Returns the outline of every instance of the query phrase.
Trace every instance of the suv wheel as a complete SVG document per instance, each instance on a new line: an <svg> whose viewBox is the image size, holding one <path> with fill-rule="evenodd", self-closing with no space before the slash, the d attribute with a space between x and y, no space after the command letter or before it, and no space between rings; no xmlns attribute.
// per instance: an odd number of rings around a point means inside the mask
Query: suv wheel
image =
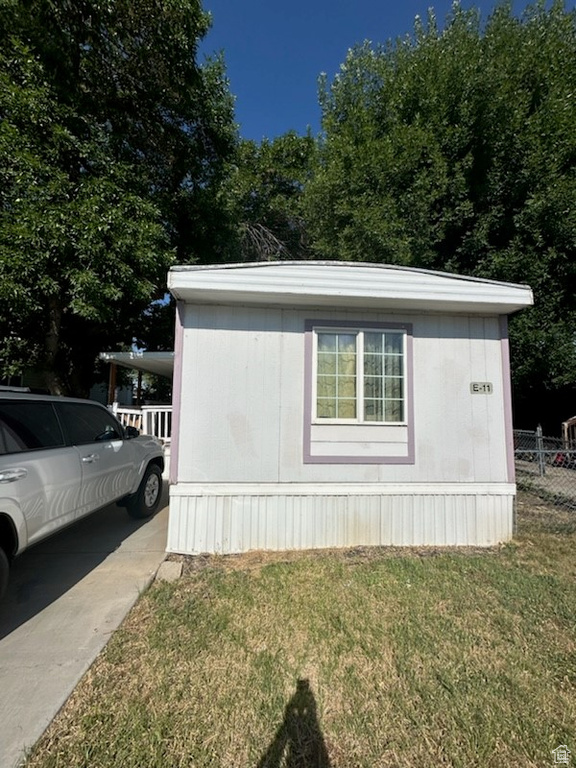
<svg viewBox="0 0 576 768"><path fill-rule="evenodd" d="M151 516L157 511L160 501L162 489L162 475L159 468L155 463L148 466L137 492L128 500L126 504L129 515L137 519L143 519Z"/></svg>
<svg viewBox="0 0 576 768"><path fill-rule="evenodd" d="M10 567L8 558L4 550L0 546L0 600L5 592L7 587Z"/></svg>

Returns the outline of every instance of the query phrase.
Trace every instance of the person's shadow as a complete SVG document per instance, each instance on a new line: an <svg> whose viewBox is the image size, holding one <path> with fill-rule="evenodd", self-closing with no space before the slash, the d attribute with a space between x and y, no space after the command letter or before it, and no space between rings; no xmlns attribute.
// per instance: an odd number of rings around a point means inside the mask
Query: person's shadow
<svg viewBox="0 0 576 768"><path fill-rule="evenodd" d="M297 683L296 691L285 708L283 721L279 727L272 742L258 763L257 768L303 768L330 768L330 761L318 720L315 699L307 679L299 679Z"/></svg>

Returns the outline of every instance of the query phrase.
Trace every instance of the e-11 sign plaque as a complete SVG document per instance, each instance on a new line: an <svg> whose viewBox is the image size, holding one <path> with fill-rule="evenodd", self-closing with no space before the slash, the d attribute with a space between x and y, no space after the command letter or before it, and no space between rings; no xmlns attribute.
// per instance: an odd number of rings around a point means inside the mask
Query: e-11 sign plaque
<svg viewBox="0 0 576 768"><path fill-rule="evenodd" d="M493 386L491 382L470 382L470 392L473 394L492 394L493 390Z"/></svg>

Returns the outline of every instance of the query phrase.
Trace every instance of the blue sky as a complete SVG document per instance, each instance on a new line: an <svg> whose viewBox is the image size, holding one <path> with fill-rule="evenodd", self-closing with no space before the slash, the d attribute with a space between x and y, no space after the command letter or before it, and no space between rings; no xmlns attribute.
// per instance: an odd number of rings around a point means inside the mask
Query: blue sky
<svg viewBox="0 0 576 768"><path fill-rule="evenodd" d="M349 48L365 40L384 42L412 32L416 15L426 18L429 5L434 8L439 25L443 25L452 5L451 0L442 0L434 3L429 0L203 0L204 9L212 13L213 27L201 46L201 53L223 51L232 93L236 96L236 119L243 137L259 141L264 137L273 138L291 129L303 134L309 125L315 135L319 130L320 114L317 95L317 81L320 73L325 71L330 81L344 60ZM462 0L462 8L478 7L485 21L495 2ZM521 12L526 3L514 2L514 12Z"/></svg>

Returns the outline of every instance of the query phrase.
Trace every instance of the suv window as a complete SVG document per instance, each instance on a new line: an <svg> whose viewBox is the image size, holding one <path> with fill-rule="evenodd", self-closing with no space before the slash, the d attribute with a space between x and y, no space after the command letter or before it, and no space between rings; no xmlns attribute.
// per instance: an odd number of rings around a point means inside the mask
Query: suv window
<svg viewBox="0 0 576 768"><path fill-rule="evenodd" d="M57 407L62 418L69 442L74 445L78 445L102 441L123 439L124 435L122 428L113 416L104 409L97 406L75 403L59 403Z"/></svg>
<svg viewBox="0 0 576 768"><path fill-rule="evenodd" d="M45 402L20 402L0 401L0 454L18 453L22 451L44 449L65 445L61 428L51 403Z"/></svg>

